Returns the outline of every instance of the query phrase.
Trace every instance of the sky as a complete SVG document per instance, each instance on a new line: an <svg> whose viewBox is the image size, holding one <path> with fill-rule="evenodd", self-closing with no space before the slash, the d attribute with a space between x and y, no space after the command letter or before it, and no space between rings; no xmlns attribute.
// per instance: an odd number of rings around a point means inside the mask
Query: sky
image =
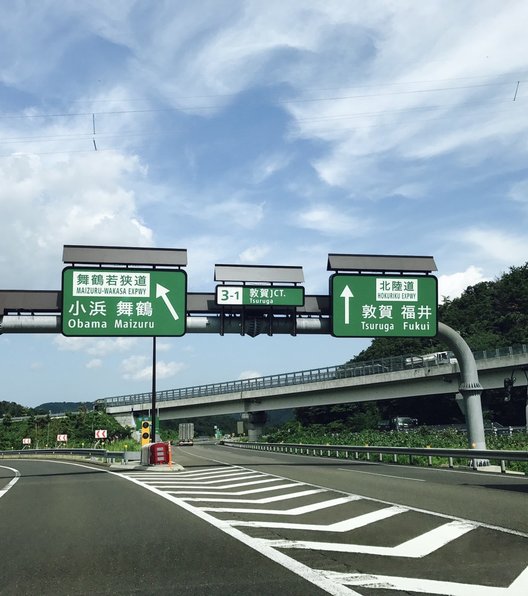
<svg viewBox="0 0 528 596"><path fill-rule="evenodd" d="M528 35L528 4L523 0L377 0L200 0L85 0L0 0L0 289L60 290L64 244L187 249L189 292L215 292L214 264L302 266L307 294L328 294L327 256L331 253L433 256L438 268L439 296L455 298L469 285L494 278L528 260ZM152 341L148 338L68 338L58 334L6 334L0 335L1 399L33 407L48 401L80 401L150 391ZM369 345L369 339L334 338L329 335L255 337L190 334L157 340L157 388L168 389L341 364Z"/></svg>

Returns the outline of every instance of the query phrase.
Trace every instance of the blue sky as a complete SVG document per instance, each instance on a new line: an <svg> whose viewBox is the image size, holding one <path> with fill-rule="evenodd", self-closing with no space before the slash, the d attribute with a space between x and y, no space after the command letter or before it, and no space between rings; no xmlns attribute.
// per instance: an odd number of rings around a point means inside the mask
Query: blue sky
<svg viewBox="0 0 528 596"><path fill-rule="evenodd" d="M327 254L338 253L433 255L437 263L440 295L456 297L469 285L494 278L527 260L528 180L527 168L528 4L523 1L451 1L269 0L133 1L0 1L0 288L5 289L60 289L63 244L76 244L187 248L189 292L214 292L214 264L223 263L303 266L307 294L328 293ZM4 334L0 338L3 399L33 406L48 401L77 401L150 390L151 342L147 339L106 339ZM190 334L158 341L158 389L163 389L338 364L356 355L370 341L316 336L243 337Z"/></svg>

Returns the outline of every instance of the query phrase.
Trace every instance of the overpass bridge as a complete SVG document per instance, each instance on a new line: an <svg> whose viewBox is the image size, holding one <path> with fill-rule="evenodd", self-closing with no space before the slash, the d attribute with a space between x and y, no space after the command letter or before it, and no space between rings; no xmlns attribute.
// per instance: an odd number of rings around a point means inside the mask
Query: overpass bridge
<svg viewBox="0 0 528 596"><path fill-rule="evenodd" d="M244 414L255 427L263 425L265 411L307 406L327 405L410 397L452 394L457 396L462 409L464 405L461 394L461 373L459 363L449 351L427 356L400 356L241 380L160 391L156 393L157 415L163 420L226 414ZM488 350L473 353L480 383L483 390L505 388L505 379L515 379L515 385L528 385L528 344ZM141 393L107 398L98 401L105 404L106 410L123 424L134 425L134 417L150 415L152 393Z"/></svg>

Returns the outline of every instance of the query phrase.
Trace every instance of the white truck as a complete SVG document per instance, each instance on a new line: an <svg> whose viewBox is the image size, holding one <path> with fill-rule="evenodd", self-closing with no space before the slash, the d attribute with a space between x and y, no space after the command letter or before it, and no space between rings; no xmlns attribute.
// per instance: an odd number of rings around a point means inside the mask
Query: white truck
<svg viewBox="0 0 528 596"><path fill-rule="evenodd" d="M406 357L404 363L406 368L415 368L457 363L457 360L454 356L453 352L449 351L444 351L440 352L436 352L419 356Z"/></svg>
<svg viewBox="0 0 528 596"><path fill-rule="evenodd" d="M179 431L178 446L192 446L194 443L194 423L179 423Z"/></svg>

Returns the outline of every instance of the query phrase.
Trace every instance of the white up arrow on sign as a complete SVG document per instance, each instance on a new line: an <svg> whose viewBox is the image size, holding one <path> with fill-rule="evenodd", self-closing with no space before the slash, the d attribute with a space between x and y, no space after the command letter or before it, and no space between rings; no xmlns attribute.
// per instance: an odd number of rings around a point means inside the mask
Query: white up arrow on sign
<svg viewBox="0 0 528 596"><path fill-rule="evenodd" d="M350 298L353 298L353 294L351 290L347 284L340 295L341 298L344 298L344 306L345 310L344 315L344 324L346 325L350 324L349 310L349 306Z"/></svg>
<svg viewBox="0 0 528 596"><path fill-rule="evenodd" d="M161 297L165 303L175 321L178 321L179 317L173 306L169 300L166 294L170 291L160 284L156 284L156 298Z"/></svg>

